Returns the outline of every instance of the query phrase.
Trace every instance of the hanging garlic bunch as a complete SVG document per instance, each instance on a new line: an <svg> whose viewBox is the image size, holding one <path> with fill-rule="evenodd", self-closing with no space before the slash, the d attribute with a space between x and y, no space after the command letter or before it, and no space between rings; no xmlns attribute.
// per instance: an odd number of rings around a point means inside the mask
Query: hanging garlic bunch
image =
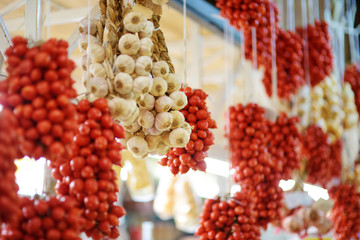
<svg viewBox="0 0 360 240"><path fill-rule="evenodd" d="M358 114L356 109L354 92L353 92L349 83L345 81L342 91L343 108L342 108L345 113L344 126L345 129L350 129L357 125L358 119Z"/></svg>
<svg viewBox="0 0 360 240"><path fill-rule="evenodd" d="M309 125L310 117L310 112L311 108L310 103L310 88L306 85L299 89L299 90L296 96L296 112L300 119L300 125L305 128Z"/></svg>

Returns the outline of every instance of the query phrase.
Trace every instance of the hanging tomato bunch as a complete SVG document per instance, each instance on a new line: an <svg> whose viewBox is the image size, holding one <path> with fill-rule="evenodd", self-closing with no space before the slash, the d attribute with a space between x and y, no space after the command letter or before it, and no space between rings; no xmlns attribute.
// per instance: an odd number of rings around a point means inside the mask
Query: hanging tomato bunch
<svg viewBox="0 0 360 240"><path fill-rule="evenodd" d="M210 146L214 144L214 136L210 129L216 128L216 123L211 117L206 104L206 99L208 95L200 89L196 89L194 90L187 86L186 88L182 90L188 98L188 103L183 110L181 110L186 122L190 125L191 129L190 139L184 148L173 148L166 154L167 155L158 162L163 166L169 166L172 173L175 175L179 173L183 174L189 171L190 167L195 170L206 171L206 164L204 160L207 155L207 152Z"/></svg>
<svg viewBox="0 0 360 240"><path fill-rule="evenodd" d="M324 187L334 178L339 178L341 173L341 166L342 162L341 158L342 146L341 140L337 140L337 141L331 144L327 134L324 133L321 128L315 125L310 125L306 130L302 138L303 145L305 154L308 158L306 166L306 171L308 175L306 181L312 184L319 184Z"/></svg>
<svg viewBox="0 0 360 240"><path fill-rule="evenodd" d="M352 89L355 95L355 101L357 108L358 113L360 113L360 71L357 65L355 64L347 67L344 74L344 81L350 83Z"/></svg>
<svg viewBox="0 0 360 240"><path fill-rule="evenodd" d="M356 186L352 184L344 184L344 183L337 186L332 187L329 192L330 197L334 200L334 205L331 211L331 218L333 222L336 239L342 240L353 239L359 239L358 235L360 231L360 200L359 202L360 194L356 190Z"/></svg>
<svg viewBox="0 0 360 240"><path fill-rule="evenodd" d="M299 28L297 29L297 33L303 36L307 33L308 43L309 60L310 79L311 85L314 86L321 82L325 77L330 75L333 70L333 58L330 39L330 35L328 29L328 24L324 21L318 21L316 20L314 25L308 25L305 29ZM308 61L305 58L304 61Z"/></svg>
<svg viewBox="0 0 360 240"><path fill-rule="evenodd" d="M60 240L82 240L79 236L84 220L81 216L81 210L76 207L76 201L69 197L60 198L60 200L55 197L51 197L45 200L34 200L26 197L21 197L21 206L22 216L20 223L17 225L5 225L2 230L0 239L5 240L24 240L37 239Z"/></svg>
<svg viewBox="0 0 360 240"><path fill-rule="evenodd" d="M70 102L70 99L76 96L76 92L72 87L73 80L71 79L70 75L75 66L74 62L67 58L67 53L68 43L64 41L60 40L51 39L39 46L28 48L28 41L20 36L13 38L13 46L7 49L6 54L8 58L8 66L7 68L8 76L4 81L0 83L1 103L5 108L11 109L19 120L19 125L15 130L17 135L20 139L20 149L22 154L36 159L44 157L52 161L53 166L57 164L57 160L68 155L68 147L72 140L77 126L76 121L76 106Z"/></svg>
<svg viewBox="0 0 360 240"><path fill-rule="evenodd" d="M121 158L120 151L123 147L116 139L124 137L124 131L122 127L114 122L110 115L110 111L106 99L100 98L91 103L87 100L82 100L78 103L77 108L79 115L79 127L74 139L73 154L72 158L63 162L58 168L53 169L53 177L58 180L56 188L58 194L64 196L70 196L76 198L81 209L84 209L85 227L86 234L94 239L101 239L105 236L115 238L119 236L119 232L118 228L119 218L126 214L123 208L115 205L117 198L118 187L116 183L117 176L115 171L111 169L113 165L121 165Z"/></svg>

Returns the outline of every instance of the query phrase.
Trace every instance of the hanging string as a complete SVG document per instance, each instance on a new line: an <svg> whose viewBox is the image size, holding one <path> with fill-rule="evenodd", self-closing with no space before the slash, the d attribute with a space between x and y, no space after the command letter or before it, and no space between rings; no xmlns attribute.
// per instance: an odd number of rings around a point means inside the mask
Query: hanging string
<svg viewBox="0 0 360 240"><path fill-rule="evenodd" d="M257 69L257 46L256 29L255 27L251 27L251 31L252 45L252 58L253 68L254 70Z"/></svg>
<svg viewBox="0 0 360 240"><path fill-rule="evenodd" d="M87 71L89 71L90 67L90 47L91 43L90 38L90 19L91 7L90 9L91 4L91 0L88 0L88 29L87 38L88 36L87 51Z"/></svg>
<svg viewBox="0 0 360 240"><path fill-rule="evenodd" d="M275 103L276 103L278 95L277 90L277 75L276 56L276 38L275 25L276 23L274 9L273 5L270 5L270 12L271 32L271 39L272 59L272 77L271 75L272 81L272 98L274 102Z"/></svg>
<svg viewBox="0 0 360 240"><path fill-rule="evenodd" d="M184 70L183 85L186 86L187 86L187 27L186 23L187 17L187 0L183 0L183 35L184 53Z"/></svg>
<svg viewBox="0 0 360 240"><path fill-rule="evenodd" d="M313 0L314 12L314 19L316 20L320 20L320 14L319 10L320 12L319 4L319 0Z"/></svg>
<svg viewBox="0 0 360 240"><path fill-rule="evenodd" d="M51 20L50 22L51 18L51 0L47 0L47 11L46 9L47 13L47 33L46 38L47 40L50 39L50 28Z"/></svg>
<svg viewBox="0 0 360 240"><path fill-rule="evenodd" d="M314 20L314 4L313 0L308 0L308 4L309 20L308 24L312 25L312 23L313 25L315 21Z"/></svg>
<svg viewBox="0 0 360 240"><path fill-rule="evenodd" d="M287 30L294 31L295 31L295 19L294 21L295 16L294 5L294 0L287 0Z"/></svg>
<svg viewBox="0 0 360 240"><path fill-rule="evenodd" d="M348 32L350 49L350 53L351 63L355 63L356 61L356 53L352 50L355 50L354 31L353 25L354 27L354 21L352 17L352 0L346 0L346 16L348 24Z"/></svg>

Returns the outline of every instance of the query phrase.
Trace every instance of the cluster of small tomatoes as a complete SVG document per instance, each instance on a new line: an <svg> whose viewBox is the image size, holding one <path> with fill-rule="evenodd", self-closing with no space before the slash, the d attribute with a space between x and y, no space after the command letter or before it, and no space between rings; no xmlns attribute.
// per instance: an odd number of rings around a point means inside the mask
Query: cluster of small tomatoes
<svg viewBox="0 0 360 240"><path fill-rule="evenodd" d="M188 172L191 167L194 170L206 171L206 164L204 160L207 155L210 146L214 144L214 136L211 130L212 129L217 127L215 122L211 117L206 104L206 99L208 95L201 89L192 90L189 86L181 90L187 95L188 103L182 111L181 111L185 118L185 121L191 125L191 131L190 140L184 148L174 148L169 151L164 158L160 159L160 164L164 166L169 166L172 173L175 175L179 173L183 174Z"/></svg>
<svg viewBox="0 0 360 240"><path fill-rule="evenodd" d="M345 82L349 82L353 91L355 95L355 105L356 103L358 113L360 113L360 71L359 67L355 64L354 64L347 67L344 74L344 80Z"/></svg>

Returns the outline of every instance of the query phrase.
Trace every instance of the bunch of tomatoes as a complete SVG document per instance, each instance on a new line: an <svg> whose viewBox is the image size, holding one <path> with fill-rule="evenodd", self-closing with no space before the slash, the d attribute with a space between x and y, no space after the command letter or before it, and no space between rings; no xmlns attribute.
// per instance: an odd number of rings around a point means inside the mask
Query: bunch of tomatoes
<svg viewBox="0 0 360 240"><path fill-rule="evenodd" d="M342 162L341 158L342 146L341 140L337 140L337 141L331 144L327 134L323 132L321 128L315 125L310 125L306 130L302 137L303 150L307 158L306 171L308 175L306 181L312 184L318 184L326 188L326 187L333 178L339 178L341 173L341 168Z"/></svg>
<svg viewBox="0 0 360 240"><path fill-rule="evenodd" d="M358 233L360 232L360 200L359 202L360 194L357 192L356 185L344 183L333 187L329 190L329 194L332 199L334 199L334 205L331 211L331 219L333 223L336 239L342 240L351 239L359 239Z"/></svg>
<svg viewBox="0 0 360 240"><path fill-rule="evenodd" d="M344 80L345 82L349 82L353 91L355 95L355 105L356 103L358 113L360 113L360 71L359 67L355 64L354 64L347 67L344 74Z"/></svg>
<svg viewBox="0 0 360 240"><path fill-rule="evenodd" d="M201 89L192 90L189 86L181 90L187 95L188 103L182 111L181 111L185 118L185 121L191 125L191 131L190 140L184 148L174 148L169 151L164 158L159 161L162 166L169 166L172 173L175 175L179 173L183 174L188 172L191 167L194 170L206 171L206 164L204 160L207 155L210 146L214 144L214 136L211 130L217 127L215 122L211 117L206 104L206 99L208 95Z"/></svg>

